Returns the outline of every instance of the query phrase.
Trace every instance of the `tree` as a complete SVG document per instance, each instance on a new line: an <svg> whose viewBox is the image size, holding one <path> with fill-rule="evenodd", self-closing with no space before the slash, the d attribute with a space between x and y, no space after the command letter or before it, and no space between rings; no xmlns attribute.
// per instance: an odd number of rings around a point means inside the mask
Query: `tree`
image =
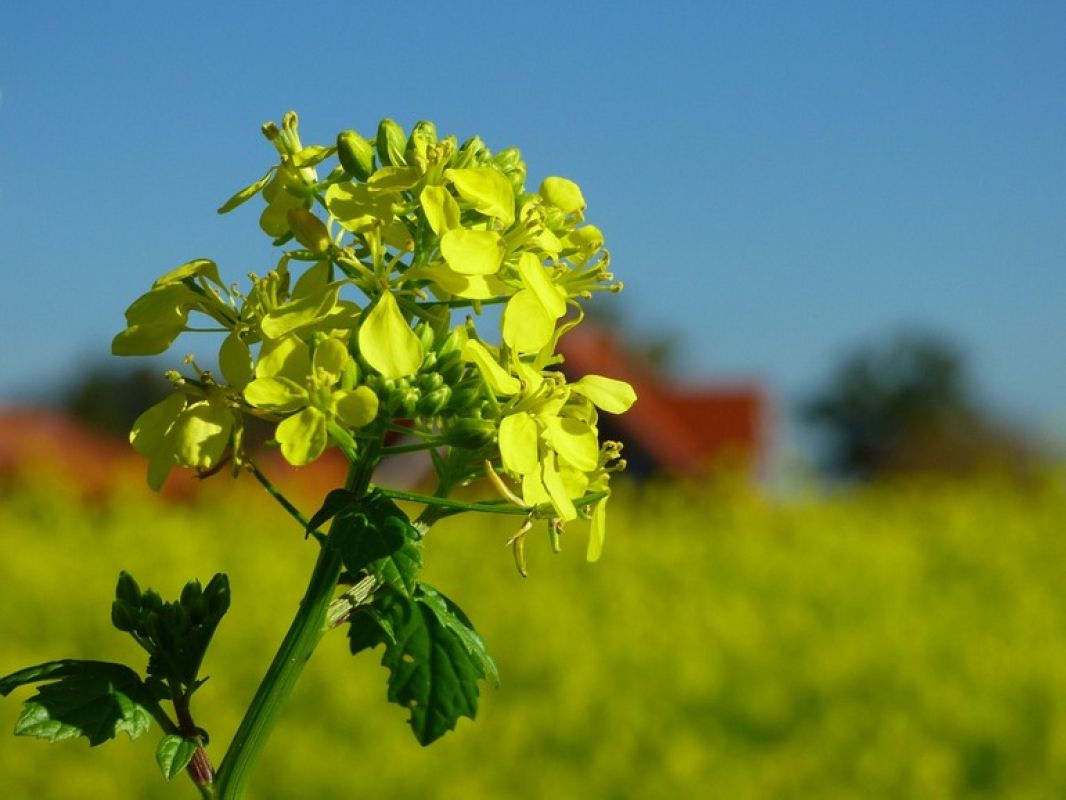
<svg viewBox="0 0 1066 800"><path fill-rule="evenodd" d="M828 437L830 469L840 474L863 479L901 472L965 472L989 464L1014 467L1027 460L1026 449L1017 438L991 421L975 400L963 356L955 345L932 334L911 332L899 335L885 344L861 347L844 360L821 391L801 408L806 421L824 430Z"/></svg>

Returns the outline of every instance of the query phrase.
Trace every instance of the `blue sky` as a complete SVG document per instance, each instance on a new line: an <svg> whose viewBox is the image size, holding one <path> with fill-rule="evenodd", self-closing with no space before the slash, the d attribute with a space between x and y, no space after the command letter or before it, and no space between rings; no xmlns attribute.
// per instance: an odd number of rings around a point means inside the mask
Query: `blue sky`
<svg viewBox="0 0 1066 800"><path fill-rule="evenodd" d="M690 381L753 377L768 386L783 417L855 345L913 325L941 332L965 347L984 398L1035 433L1066 435L1066 27L1066 5L1059 3L499 3L14 3L0 23L0 266L7 298L0 321L0 401L13 401L106 355L126 305L164 271L193 257L211 257L234 280L271 262L252 210L220 218L213 211L230 193L262 174L274 154L257 129L292 107L300 113L305 140L329 141L342 127L371 132L384 115L408 125L423 117L461 138L477 133L494 149L519 145L534 178L563 174L582 184L592 220L606 233L617 274L626 282L621 314L633 336L675 332L683 338L680 367Z"/></svg>

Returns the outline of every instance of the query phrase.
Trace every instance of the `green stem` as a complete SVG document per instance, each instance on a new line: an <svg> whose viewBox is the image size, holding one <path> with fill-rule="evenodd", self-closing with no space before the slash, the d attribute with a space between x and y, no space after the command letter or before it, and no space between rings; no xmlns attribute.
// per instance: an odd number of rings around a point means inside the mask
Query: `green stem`
<svg viewBox="0 0 1066 800"><path fill-rule="evenodd" d="M264 488L283 508L287 512L307 530L310 522L308 518L299 511L273 484L251 460L246 460L245 465L252 474ZM321 545L327 537L317 530L310 530L309 534L315 538Z"/></svg>
<svg viewBox="0 0 1066 800"><path fill-rule="evenodd" d="M435 507L452 510L456 512L471 511L509 515L518 515L527 516L537 509L531 508L522 508L507 504L503 501L494 501L479 503L473 503L393 489L378 487L379 492L389 498L413 502ZM573 501L575 507L581 507L589 505L605 497L608 492L602 491L588 494Z"/></svg>
<svg viewBox="0 0 1066 800"><path fill-rule="evenodd" d="M328 612L343 567L342 558L336 546L327 538L320 551L306 591L289 629L250 705L218 770L214 789L218 800L239 800L243 797L254 766L278 718L283 705L290 695L301 672L321 638L329 628ZM376 448L368 448L361 459L351 466L345 488L359 497L366 492L377 457Z"/></svg>

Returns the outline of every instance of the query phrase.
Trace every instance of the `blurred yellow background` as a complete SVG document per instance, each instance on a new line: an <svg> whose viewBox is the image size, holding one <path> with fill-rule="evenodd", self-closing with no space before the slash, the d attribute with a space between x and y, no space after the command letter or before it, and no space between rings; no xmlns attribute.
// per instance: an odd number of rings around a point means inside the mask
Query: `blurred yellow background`
<svg viewBox="0 0 1066 800"><path fill-rule="evenodd" d="M326 637L302 678L255 777L251 797L598 798L1048 798L1066 792L1066 719L1059 711L1066 689L1065 490L1061 475L1048 473L1027 487L991 478L960 481L911 480L770 501L739 480L622 485L611 504L607 548L601 564L585 564L583 531L567 531L562 555L552 557L545 540L529 543L530 579L517 577L504 543L511 532L507 519L453 519L433 529L427 543L427 579L458 601L482 632L501 669L503 686L483 688L480 714L426 750L417 745L404 723L405 712L385 701L385 672L374 655L349 656L342 630ZM0 496L0 673L56 657L115 659L141 667L144 653L109 626L109 604L120 567L169 597L188 579L226 571L233 582L234 601L204 665L211 679L195 699L194 712L213 737L217 761L288 623L313 560L315 545L253 483L216 478L185 504L160 500L133 483L95 501L82 501L68 483L43 474L7 479ZM123 738L91 751L83 740L54 745L28 739L0 738L0 783L12 798L189 797L195 792L184 777L165 785L152 759L159 728L132 744ZM0 729L11 731L24 691L0 702Z"/></svg>

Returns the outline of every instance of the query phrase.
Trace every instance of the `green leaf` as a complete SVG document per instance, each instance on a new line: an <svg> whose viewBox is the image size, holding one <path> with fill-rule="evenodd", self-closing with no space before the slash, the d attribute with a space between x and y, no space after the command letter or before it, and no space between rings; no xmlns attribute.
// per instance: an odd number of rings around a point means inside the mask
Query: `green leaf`
<svg viewBox="0 0 1066 800"><path fill-rule="evenodd" d="M477 661L483 672L484 677L491 678L495 684L499 685L500 680L497 667L480 635L474 628L472 623L463 611L449 598L426 583L421 583L419 589L419 600L436 615L439 622L460 638L471 656Z"/></svg>
<svg viewBox="0 0 1066 800"><path fill-rule="evenodd" d="M167 735L161 741L156 751L155 757L165 779L169 781L184 770L192 759L199 745L197 741L176 735Z"/></svg>
<svg viewBox="0 0 1066 800"><path fill-rule="evenodd" d="M354 573L365 571L377 577L380 582L393 588L402 595L412 596L418 584L418 574L422 567L421 536L407 516L393 501L377 491L372 491L360 500L344 504L344 497L337 495L335 501L327 497L327 502L316 516L329 513L326 506L338 505L331 535L341 550L346 568Z"/></svg>
<svg viewBox="0 0 1066 800"><path fill-rule="evenodd" d="M37 693L26 701L22 712L16 723L15 734L21 736L33 736L54 742L85 736L93 747L124 732L133 740L149 729L152 717L150 707L156 703L142 680L133 670L123 665L108 662L69 660L61 660L33 666L0 678L0 695L5 696L20 686L34 683L47 682L37 688Z"/></svg>
<svg viewBox="0 0 1066 800"><path fill-rule="evenodd" d="M353 655L358 653L365 649L371 649L381 643L395 643L395 635L388 617L372 606L357 608L349 619L349 627L348 634L350 650Z"/></svg>
<svg viewBox="0 0 1066 800"><path fill-rule="evenodd" d="M409 722L417 740L425 747L453 728L461 716L472 718L476 715L479 690L478 681L490 676L496 678L496 668L481 639L463 613L449 600L428 586L420 584L414 598L407 598L390 592L377 595L372 608L381 616L381 621L365 610L354 616L356 628L349 636L353 647L385 643L382 665L389 669L388 699L411 710ZM387 637L383 620L393 634ZM375 632L369 624L377 625L380 632Z"/></svg>
<svg viewBox="0 0 1066 800"><path fill-rule="evenodd" d="M350 491L346 489L334 489L329 492L323 502L322 506L312 515L307 524L306 529L308 533L319 528L334 517L344 508L356 502L356 496Z"/></svg>
<svg viewBox="0 0 1066 800"><path fill-rule="evenodd" d="M357 504L343 509L335 517L331 531L330 538L340 551L346 568L355 574L367 569L375 561L389 557L404 546L406 540L402 524L397 524L395 518L390 516L379 519L372 518Z"/></svg>

